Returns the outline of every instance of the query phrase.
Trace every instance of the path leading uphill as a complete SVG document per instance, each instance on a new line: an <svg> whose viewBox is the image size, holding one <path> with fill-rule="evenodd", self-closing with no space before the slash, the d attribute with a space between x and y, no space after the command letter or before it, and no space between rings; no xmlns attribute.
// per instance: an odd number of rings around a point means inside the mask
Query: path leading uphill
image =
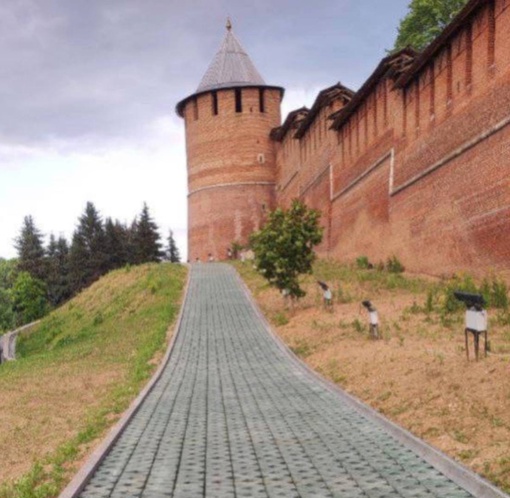
<svg viewBox="0 0 510 498"><path fill-rule="evenodd" d="M211 497L430 497L505 496L483 481L417 442L408 434L378 421L377 417L313 375L271 335L232 268L221 264L197 264L192 266L188 293L177 338L168 363L160 379L80 495L85 498L102 497ZM460 482L471 494L418 456L416 450Z"/></svg>

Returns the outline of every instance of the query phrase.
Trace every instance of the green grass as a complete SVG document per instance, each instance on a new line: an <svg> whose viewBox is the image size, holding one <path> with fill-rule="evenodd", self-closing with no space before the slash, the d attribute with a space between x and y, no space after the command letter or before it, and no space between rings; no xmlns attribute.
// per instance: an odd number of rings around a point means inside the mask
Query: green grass
<svg viewBox="0 0 510 498"><path fill-rule="evenodd" d="M66 384L74 379L84 379L85 385L84 392L75 392L78 414L69 414L73 419L74 433L63 440L57 431L54 436L58 444L47 454L36 459L28 472L14 482L4 482L0 487L0 498L45 498L57 496L76 470L75 462L82 458L90 442L101 437L141 389L155 369L154 355L161 357L165 348L168 327L176 319L187 270L181 265L153 264L118 270L104 277L67 304L49 315L30 333L19 338L17 348L18 361L0 366L0 384L11 386L12 399L9 405L13 418L22 420L30 410L28 405L31 399L45 393L36 392L38 378L47 379L47 389L53 396L53 406L42 397L35 416L50 421L59 409L58 403L65 395ZM15 436L37 445L39 434L26 423L24 430L17 436L9 434L11 445L16 443ZM96 401L92 407L84 406L79 397L86 392ZM49 422L45 436L59 429ZM113 381L101 383L107 375L114 376ZM0 447L0 454L8 450Z"/></svg>
<svg viewBox="0 0 510 498"><path fill-rule="evenodd" d="M350 299L361 297L355 295L357 288L369 289L375 293L378 291L392 289L405 290L414 293L422 293L428 288L429 284L423 280L405 275L400 273L394 273L386 270L368 269L360 268L355 265L351 265L341 264L331 260L324 259L317 261L314 265L314 276L331 284L335 282L340 285L345 292L349 292L354 295Z"/></svg>
<svg viewBox="0 0 510 498"><path fill-rule="evenodd" d="M295 345L290 347L291 350L298 356L302 358L305 358L309 356L314 353L315 349L314 345L311 344L311 343L304 340L299 340Z"/></svg>

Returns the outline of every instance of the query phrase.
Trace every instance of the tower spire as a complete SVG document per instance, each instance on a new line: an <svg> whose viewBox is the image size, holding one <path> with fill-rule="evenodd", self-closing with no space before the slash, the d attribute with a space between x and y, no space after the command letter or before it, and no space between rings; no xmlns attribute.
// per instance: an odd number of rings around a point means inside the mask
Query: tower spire
<svg viewBox="0 0 510 498"><path fill-rule="evenodd" d="M203 77L197 89L197 92L237 86L264 86L265 82L255 67L253 63L237 39L233 32L231 19L228 15L226 23L226 32L222 43L214 58Z"/></svg>

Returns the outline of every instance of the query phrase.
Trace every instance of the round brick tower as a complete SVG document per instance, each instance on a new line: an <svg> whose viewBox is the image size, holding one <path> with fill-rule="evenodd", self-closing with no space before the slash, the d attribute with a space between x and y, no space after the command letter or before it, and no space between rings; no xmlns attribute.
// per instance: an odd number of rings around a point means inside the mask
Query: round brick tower
<svg viewBox="0 0 510 498"><path fill-rule="evenodd" d="M226 259L228 249L234 242L245 243L250 233L259 228L267 211L273 208L275 193L275 152L269 136L271 129L280 125L280 104L284 93L281 87L267 86L232 31L232 25L228 20L226 34L220 49L211 63L195 93L178 103L176 108L177 112L185 121L188 180L188 257L190 261L207 260L210 254L216 260Z"/></svg>

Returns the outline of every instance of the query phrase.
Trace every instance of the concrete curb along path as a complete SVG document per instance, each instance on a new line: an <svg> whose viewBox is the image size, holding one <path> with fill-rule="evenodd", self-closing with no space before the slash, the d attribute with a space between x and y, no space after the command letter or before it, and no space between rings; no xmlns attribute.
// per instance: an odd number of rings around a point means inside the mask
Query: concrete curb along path
<svg viewBox="0 0 510 498"><path fill-rule="evenodd" d="M445 497L449 498L482 497L501 497L505 494L388 421L309 370L274 336L233 269L223 264L197 264L192 267L186 299L169 360L134 414L98 460L96 465L66 497L79 496L86 498L109 497L269 497Z"/></svg>

